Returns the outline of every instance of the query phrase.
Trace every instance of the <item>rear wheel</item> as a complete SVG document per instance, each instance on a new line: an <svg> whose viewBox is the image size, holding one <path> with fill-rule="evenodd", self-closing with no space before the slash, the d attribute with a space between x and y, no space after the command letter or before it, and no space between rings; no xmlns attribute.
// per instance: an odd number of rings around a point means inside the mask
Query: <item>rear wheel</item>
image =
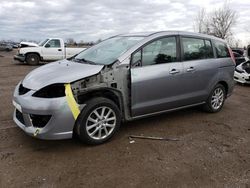
<svg viewBox="0 0 250 188"><path fill-rule="evenodd" d="M40 58L39 57L37 54L28 54L26 57L26 62L31 65L38 65L39 63Z"/></svg>
<svg viewBox="0 0 250 188"><path fill-rule="evenodd" d="M219 84L218 83L210 94L209 98L207 100L205 105L203 106L205 111L213 113L218 112L220 111L224 104L225 99L226 95L225 87L223 85Z"/></svg>
<svg viewBox="0 0 250 188"><path fill-rule="evenodd" d="M87 144L95 145L103 143L110 139L117 131L119 129L121 120L120 110L114 102L108 99L99 97L101 98L94 98L86 102L86 105L80 114L78 119L77 122L75 132L76 130L77 134L82 141Z"/></svg>

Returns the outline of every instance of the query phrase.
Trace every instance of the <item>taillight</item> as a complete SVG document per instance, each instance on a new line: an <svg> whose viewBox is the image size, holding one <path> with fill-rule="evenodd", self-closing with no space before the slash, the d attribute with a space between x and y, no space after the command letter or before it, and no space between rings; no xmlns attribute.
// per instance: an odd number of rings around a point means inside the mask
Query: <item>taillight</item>
<svg viewBox="0 0 250 188"><path fill-rule="evenodd" d="M232 60L233 60L234 64L236 64L235 57L233 53L233 52L229 46L228 48L229 52Z"/></svg>

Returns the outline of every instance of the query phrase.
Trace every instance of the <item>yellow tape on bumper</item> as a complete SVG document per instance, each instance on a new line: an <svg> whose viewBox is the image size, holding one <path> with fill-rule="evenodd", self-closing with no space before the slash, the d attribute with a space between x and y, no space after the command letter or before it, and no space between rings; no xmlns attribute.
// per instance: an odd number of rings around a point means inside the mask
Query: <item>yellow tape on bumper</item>
<svg viewBox="0 0 250 188"><path fill-rule="evenodd" d="M75 100L75 99L72 92L70 84L65 84L65 93L67 102L70 108L75 120L76 120L78 116L80 113L79 106Z"/></svg>

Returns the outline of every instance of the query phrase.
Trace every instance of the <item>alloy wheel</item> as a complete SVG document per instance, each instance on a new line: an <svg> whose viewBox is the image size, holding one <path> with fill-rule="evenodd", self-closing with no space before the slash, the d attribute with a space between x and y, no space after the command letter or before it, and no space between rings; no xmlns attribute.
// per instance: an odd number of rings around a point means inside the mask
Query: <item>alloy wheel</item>
<svg viewBox="0 0 250 188"><path fill-rule="evenodd" d="M214 92L211 98L211 105L215 110L219 109L222 105L224 101L224 91L220 88L216 88L214 91Z"/></svg>
<svg viewBox="0 0 250 188"><path fill-rule="evenodd" d="M104 139L110 135L113 131L115 127L116 123L116 115L114 111L110 108L106 106L101 106L103 107L99 107L93 110L89 115L86 122L86 126L87 134L93 139L97 140Z"/></svg>

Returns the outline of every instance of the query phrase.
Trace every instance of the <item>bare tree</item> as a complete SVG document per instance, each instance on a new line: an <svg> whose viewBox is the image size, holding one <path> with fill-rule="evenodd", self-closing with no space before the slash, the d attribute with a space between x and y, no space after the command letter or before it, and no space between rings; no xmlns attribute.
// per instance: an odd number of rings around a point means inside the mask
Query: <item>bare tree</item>
<svg viewBox="0 0 250 188"><path fill-rule="evenodd" d="M243 47L242 41L241 40L236 38L232 35L232 36L227 37L226 40L230 47L235 47L236 48Z"/></svg>
<svg viewBox="0 0 250 188"><path fill-rule="evenodd" d="M94 43L96 44L100 43L102 40L103 39L99 39Z"/></svg>
<svg viewBox="0 0 250 188"><path fill-rule="evenodd" d="M227 4L225 4L223 8L220 8L214 11L214 13L213 11L210 19L211 28L213 32L212 34L220 38L225 39L232 35L231 29L236 23L236 12L233 10L229 8Z"/></svg>
<svg viewBox="0 0 250 188"><path fill-rule="evenodd" d="M66 43L70 45L74 45L76 43L74 39L72 38L67 38L66 41Z"/></svg>
<svg viewBox="0 0 250 188"><path fill-rule="evenodd" d="M207 9L203 8L201 9L200 9L196 17L195 16L194 26L194 30L200 33L208 33L207 29L208 30L207 24L208 26L208 20L206 10Z"/></svg>
<svg viewBox="0 0 250 188"><path fill-rule="evenodd" d="M237 18L236 12L229 7L227 2L225 2L222 8L215 9L215 10L210 13L206 13L206 11L204 8L199 11L195 20L194 26L198 32L213 35L220 38L225 39L231 36L232 36L232 27L235 26Z"/></svg>

